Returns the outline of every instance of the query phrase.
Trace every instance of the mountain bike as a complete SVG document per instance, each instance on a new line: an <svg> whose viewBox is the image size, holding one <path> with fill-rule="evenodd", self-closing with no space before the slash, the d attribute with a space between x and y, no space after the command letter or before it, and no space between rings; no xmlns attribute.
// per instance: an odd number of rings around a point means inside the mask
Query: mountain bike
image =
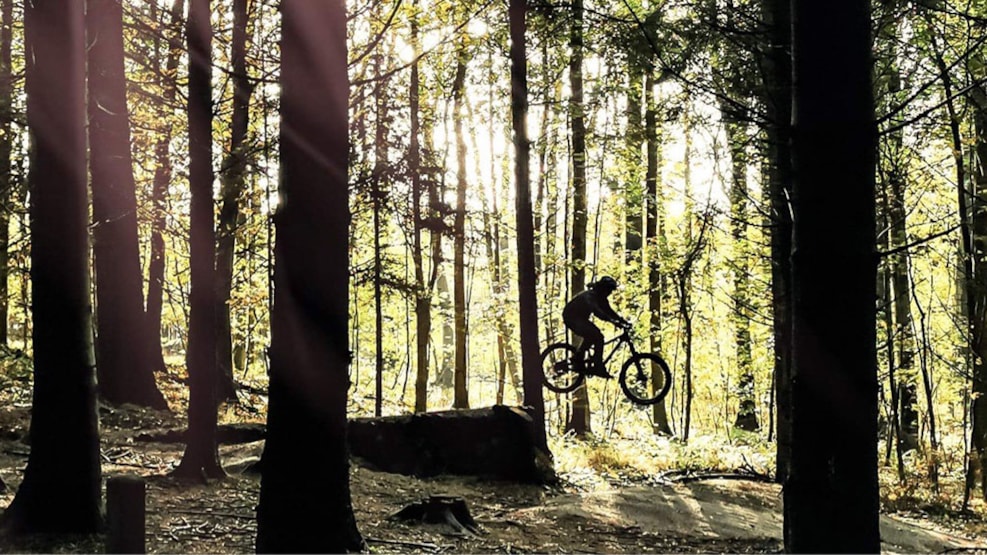
<svg viewBox="0 0 987 555"><path fill-rule="evenodd" d="M621 367L618 378L620 386L627 398L639 405L652 405L661 401L668 393L672 383L670 370L666 362L657 353L646 353L637 351L629 328L625 328L621 334L605 342L604 347L616 343L602 360L605 368L618 351L624 346L628 347L629 355ZM596 375L587 372L592 369L593 359L591 349L587 349L582 358L577 356L578 351L576 347L566 342L556 342L544 349L541 354L543 383L549 390L559 393L568 393L579 387L587 377Z"/></svg>

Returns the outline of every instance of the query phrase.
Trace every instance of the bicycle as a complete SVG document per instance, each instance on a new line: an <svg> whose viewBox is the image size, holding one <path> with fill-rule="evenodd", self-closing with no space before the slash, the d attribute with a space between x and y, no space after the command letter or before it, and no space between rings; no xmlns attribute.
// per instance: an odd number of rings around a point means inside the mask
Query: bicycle
<svg viewBox="0 0 987 555"><path fill-rule="evenodd" d="M617 343L602 360L605 368L621 347L626 345L631 353L622 366L618 378L620 386L626 397L636 404L648 406L660 402L668 393L672 383L670 370L667 364L658 354L637 352L629 328L625 328L621 334L606 341L603 346ZM566 342L557 342L546 347L541 353L543 384L550 390L557 393L568 393L579 387L585 380L593 363L591 349L585 351L583 360L576 359L577 348Z"/></svg>

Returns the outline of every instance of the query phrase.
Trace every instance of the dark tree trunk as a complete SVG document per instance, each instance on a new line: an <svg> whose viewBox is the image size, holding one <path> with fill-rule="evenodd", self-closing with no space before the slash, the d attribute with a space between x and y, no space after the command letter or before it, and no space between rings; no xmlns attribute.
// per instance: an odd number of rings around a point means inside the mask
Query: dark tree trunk
<svg viewBox="0 0 987 555"><path fill-rule="evenodd" d="M152 184L151 209L150 255L148 265L147 295L144 318L147 341L147 363L153 371L165 371L165 366L161 341L161 332L165 267L165 244L163 235L166 225L167 203L167 193L172 176L172 167L169 152L172 136L172 127L168 120L177 92L176 75L180 56L183 50L181 43L181 28L185 0L174 0L170 14L169 42L165 70L160 79L163 101L158 113L163 123L155 148L156 166Z"/></svg>
<svg viewBox="0 0 987 555"><path fill-rule="evenodd" d="M175 476L197 479L225 477L219 460L216 436L217 420L216 387L218 381L216 358L216 296L214 210L212 195L211 135L212 123L211 78L211 52L212 32L210 20L210 0L190 0L186 34L190 56L188 113L189 135L190 232L190 315L186 361L189 377L188 442L181 462L174 472Z"/></svg>
<svg viewBox="0 0 987 555"><path fill-rule="evenodd" d="M467 341L468 333L466 311L465 248L466 194L467 187L466 164L466 141L463 126L465 115L464 102L464 94L467 65L467 55L465 44L461 44L459 48L456 72L453 87L454 113L454 126L457 160L457 174L456 207L453 228L454 239L453 280L455 346L454 347L454 395L453 408L469 409L469 400L467 380Z"/></svg>
<svg viewBox="0 0 987 555"><path fill-rule="evenodd" d="M260 552L313 552L340 553L365 550L366 546L356 525L350 496L346 411L348 386L349 214L348 193L348 95L345 3L286 0L282 3L281 200L276 218L277 225L274 308L272 330L268 435L263 455L256 549Z"/></svg>
<svg viewBox="0 0 987 555"><path fill-rule="evenodd" d="M34 317L34 388L30 432L31 452L20 488L0 521L0 528L10 533L95 533L101 529L101 476L90 298L85 119L85 35L84 4L75 0L49 0L25 3L25 37L28 53L26 71L27 119L32 142L29 182L30 189L32 306Z"/></svg>
<svg viewBox="0 0 987 555"><path fill-rule="evenodd" d="M138 241L136 191L132 167L129 121L126 93L122 16L122 5L116 0L89 0L86 4L88 68L88 99L90 166L92 181L93 248L95 266L97 327L96 342L99 394L105 400L114 404L128 403L167 410L167 403L155 384L152 368L147 361L144 336L143 297Z"/></svg>
<svg viewBox="0 0 987 555"><path fill-rule="evenodd" d="M12 48L13 9L14 0L0 0L0 346L7 346L8 338L9 294L8 283L10 258L9 253L9 226L15 180L11 160L11 154L13 150L13 103Z"/></svg>
<svg viewBox="0 0 987 555"><path fill-rule="evenodd" d="M657 110L654 99L654 70L649 70L645 77L644 101L646 108L645 119L646 169L647 210L645 230L648 244L648 291L650 347L652 352L660 352L662 345L661 338L663 314L663 283L661 260L664 228L658 225L663 208L664 195L658 186L661 149L657 118ZM672 431L669 422L664 399L654 405L652 411L652 427L655 434L671 435Z"/></svg>
<svg viewBox="0 0 987 555"><path fill-rule="evenodd" d="M973 97L975 106L974 123L976 134L976 164L973 177L974 194L970 196L970 223L973 239L970 252L973 275L967 282L971 285L968 295L972 296L971 329L971 350L973 354L972 405L972 419L971 442L974 451L973 455L979 462L981 499L987 500L987 89L982 82L973 90ZM987 68L987 61L981 54L974 67ZM984 75L976 75L981 80Z"/></svg>
<svg viewBox="0 0 987 555"><path fill-rule="evenodd" d="M642 91L645 80L644 71L640 62L633 59L630 63L627 96L627 132L626 136L627 162L633 169L640 165L645 136L644 126L642 120ZM639 260L642 247L645 223L643 216L645 200L638 170L632 170L632 178L624 184L625 236L625 262L632 263ZM653 201L653 197L647 197L647 201ZM647 93L643 94L647 98Z"/></svg>
<svg viewBox="0 0 987 555"><path fill-rule="evenodd" d="M588 216L587 211L585 122L583 92L583 0L574 0L572 4L573 16L570 32L569 43L571 51L569 65L569 72L571 95L569 103L571 131L572 195L573 205L571 247L571 295L579 294L585 287L586 243ZM591 432L591 421L587 387L585 381L573 394L573 407L565 430L581 437Z"/></svg>
<svg viewBox="0 0 987 555"><path fill-rule="evenodd" d="M773 375L777 405L777 434L776 479L780 482L786 479L791 458L791 353L792 347L791 324L791 239L792 227L790 205L791 160L790 137L791 97L791 8L789 0L763 0L768 36L766 83L763 89L769 121L766 131L766 145L770 162L767 178L767 187L770 200L770 243L774 362Z"/></svg>
<svg viewBox="0 0 987 555"><path fill-rule="evenodd" d="M784 535L786 552L875 553L880 551L877 463L877 394L875 289L876 279L874 183L876 141L871 76L870 5L848 0L820 3L813 0L795 0L792 4L793 28L793 287L792 461L784 489ZM834 225L834 214L840 214L840 225Z"/></svg>
<svg viewBox="0 0 987 555"><path fill-rule="evenodd" d="M410 70L409 102L410 120L410 129L408 163L411 180L413 238L412 249L415 277L416 362L415 413L427 412L428 368L428 354L431 330L431 284L426 282L422 242L423 222L421 206L424 186L422 179L420 135L422 131L420 120L420 83L418 57L418 35L417 0L412 2L411 36L410 40L414 58Z"/></svg>
<svg viewBox="0 0 987 555"><path fill-rule="evenodd" d="M536 443L548 453L547 438L545 434L545 414L538 341L537 284L534 260L534 235L530 183L530 142L526 132L528 101L526 50L526 26L527 0L509 0L512 129L514 134L516 203L519 309L519 322L524 398L524 404L532 409L532 416L535 422Z"/></svg>
<svg viewBox="0 0 987 555"><path fill-rule="evenodd" d="M383 67L383 56L378 54L374 56L374 73L376 84L374 93L375 101L375 130L374 153L375 163L371 183L372 187L371 194L373 217L373 287L375 326L375 384L374 407L376 417L382 415L383 395L383 374L385 370L383 316L383 299L382 284L383 274L381 236L382 232L381 215L385 185L382 187L387 171L387 133L388 109L385 89L386 79L382 77Z"/></svg>
<svg viewBox="0 0 987 555"><path fill-rule="evenodd" d="M233 86L233 101L230 132L230 149L222 168L220 197L221 201L217 229L216 271L217 275L217 306L216 357L218 370L217 377L217 401L236 401L236 384L233 374L233 341L230 302L233 285L234 255L237 231L241 218L240 205L246 186L249 113L249 103L253 88L248 78L246 56L248 12L247 0L234 0L232 8L233 14L233 28L230 54Z"/></svg>

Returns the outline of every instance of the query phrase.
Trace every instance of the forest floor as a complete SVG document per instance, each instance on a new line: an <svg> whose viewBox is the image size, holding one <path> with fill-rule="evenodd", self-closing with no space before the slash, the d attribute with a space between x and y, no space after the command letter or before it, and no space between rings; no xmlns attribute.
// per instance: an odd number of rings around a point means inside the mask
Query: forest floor
<svg viewBox="0 0 987 555"><path fill-rule="evenodd" d="M587 488L578 478L562 474L561 486L524 485L457 476L422 479L374 471L355 461L351 476L351 490L358 525L372 552L431 553L495 552L590 553L773 553L782 551L781 490L776 484L747 480L719 479L672 483L656 477L612 478ZM149 553L245 553L254 551L255 509L259 492L259 475L248 470L260 458L263 442L221 446L221 454L228 479L194 486L165 476L181 459L183 444L134 441L139 432L182 427L182 420L166 413L136 409L101 409L103 477L137 473L147 479L147 548ZM886 553L935 553L965 551L987 553L987 524L982 517L942 518L917 512L882 515L881 526ZM0 496L0 509L11 503L30 449L23 441L29 422L29 407L22 402L0 409L0 476L8 487ZM446 525L399 521L391 517L405 506L435 495L462 497L479 527L478 534ZM0 545L0 552L102 552L99 537L36 539L21 543Z"/></svg>

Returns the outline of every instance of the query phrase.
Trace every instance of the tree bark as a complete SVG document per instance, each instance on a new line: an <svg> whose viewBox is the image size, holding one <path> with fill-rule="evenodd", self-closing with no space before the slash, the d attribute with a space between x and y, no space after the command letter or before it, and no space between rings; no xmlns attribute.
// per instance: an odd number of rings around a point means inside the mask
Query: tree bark
<svg viewBox="0 0 987 555"><path fill-rule="evenodd" d="M6 346L8 342L9 291L8 284L10 257L9 253L10 241L9 227L15 181L11 160L11 154L13 150L13 77L12 72L13 0L1 0L0 5L0 345Z"/></svg>
<svg viewBox="0 0 987 555"><path fill-rule="evenodd" d="M90 295L86 158L85 41L84 3L74 0L50 0L25 3L27 121L32 140L29 186L30 190L32 307L34 315L34 383L30 430L31 449L22 484L0 520L0 528L8 533L96 533L102 528L101 503L101 477Z"/></svg>
<svg viewBox="0 0 987 555"><path fill-rule="evenodd" d="M163 101L157 114L163 123L155 148L156 166L152 184L151 211L150 252L148 266L147 293L144 319L147 341L147 362L152 371L165 371L165 365L161 340L161 333L166 254L163 232L166 226L167 194L172 177L172 167L169 151L173 132L170 117L177 92L176 76L182 48L180 37L185 0L174 0L170 13L168 48L165 70L160 79Z"/></svg>
<svg viewBox="0 0 987 555"><path fill-rule="evenodd" d="M534 260L534 235L530 183L530 142L526 132L528 103L526 48L526 24L527 0L509 0L510 57L511 65L511 98L512 128L514 135L515 162L514 173L516 190L515 201L517 237L519 309L519 321L524 397L525 405L531 407L534 421L537 445L549 453L545 431L545 413L538 340L537 283Z"/></svg>
<svg viewBox="0 0 987 555"><path fill-rule="evenodd" d="M569 74L571 94L569 102L571 129L572 198L573 206L571 246L571 295L579 294L585 287L587 216L585 120L583 94L583 17L584 13L583 0L574 0L572 4L573 20L571 24L569 43L571 51L569 63ZM566 432L572 432L579 438L591 432L591 419L587 387L585 382L573 392L573 408L566 426Z"/></svg>
<svg viewBox="0 0 987 555"><path fill-rule="evenodd" d="M774 354L773 379L777 404L777 429L776 480L783 481L787 475L791 458L791 355L792 347L791 324L791 237L792 227L790 203L791 159L790 139L791 97L791 8L789 0L762 0L768 31L765 83L763 88L769 123L766 130L766 146L770 160L767 178L770 212L771 291L773 324L772 328Z"/></svg>
<svg viewBox="0 0 987 555"><path fill-rule="evenodd" d="M281 194L277 217L274 311L272 317L271 373L268 436L263 454L256 548L258 552L312 552L341 553L367 549L356 524L350 495L346 412L349 381L348 303L349 299L348 94L345 3L286 0L282 3Z"/></svg>
<svg viewBox="0 0 987 555"><path fill-rule="evenodd" d="M653 68L645 74L644 100L645 108L646 181L647 200L645 230L647 240L649 328L650 348L652 352L660 352L662 347L662 338L664 282L661 268L664 226L659 226L660 215L663 211L664 194L658 187L661 150L654 93L655 80ZM652 428L655 434L672 435L664 398L652 407Z"/></svg>
<svg viewBox="0 0 987 555"><path fill-rule="evenodd" d="M216 334L217 384L217 401L237 401L236 382L233 375L233 335L230 303L233 286L234 256L237 232L241 218L240 204L246 188L249 112L249 106L252 89L247 72L246 50L247 46L248 5L247 0L233 0L233 26L230 55L233 87L233 101L230 130L230 147L222 167L220 197L221 203L217 225L216 270L217 278L217 330Z"/></svg>
<svg viewBox="0 0 987 555"><path fill-rule="evenodd" d="M793 298L792 461L784 487L784 536L786 552L877 553L880 549L877 467L877 394L875 288L876 280L874 182L876 140L871 77L870 7L865 3L843 0L823 4L810 0L796 0L792 3L793 73ZM833 225L833 214L841 214L840 225Z"/></svg>
<svg viewBox="0 0 987 555"><path fill-rule="evenodd" d="M371 195L373 215L373 287L375 322L375 386L374 407L376 416L382 416L383 392L383 375L385 367L383 339L384 333L383 326L382 281L383 276L381 236L382 232L381 215L384 191L383 184L387 170L387 132L388 110L385 91L386 79L382 77L383 63L382 55L377 53L374 57L374 74L376 82L374 93L375 103L375 133L374 150L375 164L371 180L372 186Z"/></svg>
<svg viewBox="0 0 987 555"><path fill-rule="evenodd" d="M218 380L216 357L216 295L214 209L212 194L213 174L211 160L212 103L211 98L211 49L212 37L210 0L190 0L186 32L189 55L189 98L188 102L190 213L190 315L186 361L189 378L188 440L182 460L173 473L178 477L200 479L225 477L220 463L216 438L217 420L216 388Z"/></svg>
<svg viewBox="0 0 987 555"><path fill-rule="evenodd" d="M90 166L92 182L93 248L95 271L97 327L96 344L99 393L104 400L114 404L129 403L166 410L168 405L156 385L145 347L142 285L138 241L136 192L132 166L130 133L124 67L122 5L115 0L88 0L86 9L88 68L88 99Z"/></svg>
<svg viewBox="0 0 987 555"><path fill-rule="evenodd" d="M974 168L973 190L969 207L972 247L969 253L973 274L968 281L971 287L967 294L972 297L971 328L971 347L973 362L971 432L971 442L980 472L980 493L982 499L987 500L987 89L982 80L987 71L987 59L980 53L971 65L976 68L979 85L973 88L972 95L975 106L974 127L976 134L975 150L977 163Z"/></svg>
<svg viewBox="0 0 987 555"><path fill-rule="evenodd" d="M416 364L415 402L414 409L415 413L427 412L428 368L428 354L431 330L431 284L425 281L424 256L422 244L423 220L421 207L423 190L425 186L422 180L420 135L422 131L420 120L420 82L418 56L419 52L418 25L418 1L413 0L412 5L410 42L414 58L410 70L409 100L410 128L408 163L411 177L412 213L412 254L415 276Z"/></svg>
<svg viewBox="0 0 987 555"><path fill-rule="evenodd" d="M456 207L453 228L454 240L453 281L455 346L454 347L454 395L453 408L464 409L469 408L469 399L467 383L467 340L468 334L466 312L465 248L466 193L467 187L466 164L466 141L463 126L465 116L464 101L465 82L467 67L467 54L465 45L461 43L457 56L457 66L453 85L454 119L454 131L456 144L457 172Z"/></svg>

